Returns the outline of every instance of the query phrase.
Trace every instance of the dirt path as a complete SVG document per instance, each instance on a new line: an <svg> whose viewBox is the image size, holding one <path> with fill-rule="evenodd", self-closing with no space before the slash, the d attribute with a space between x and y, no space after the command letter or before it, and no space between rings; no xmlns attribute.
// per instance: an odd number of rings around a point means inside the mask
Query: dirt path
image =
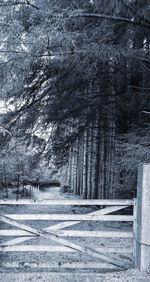
<svg viewBox="0 0 150 282"><path fill-rule="evenodd" d="M91 263L95 262L100 263L104 263L99 260L80 253L51 253L46 251L44 252L6 252L1 254L0 263L1 281L5 281L5 273L10 274L8 278L13 274L13 279L10 281L54 281L52 271L49 278L49 271L48 266L55 264L61 266L65 263L75 262L76 263ZM3 206L1 209L1 213L8 213L6 214L16 213L20 214L27 213L40 214L38 213L46 214L55 213L64 214L84 214L96 210L97 208L82 207L76 206L29 206ZM131 247L132 243L131 239L120 239L88 238L69 238L69 240L81 245L95 248L103 246L117 247ZM64 229L81 230L123 230L129 231L132 228L128 225L123 223L115 223L85 222ZM47 199L60 199L73 198L73 196L60 194L59 188L50 188L42 192L33 188L32 194L34 199L38 200ZM66 276L67 281L81 281L85 277L87 279L92 275L92 271L87 275L84 270L72 269L71 272L67 269ZM53 246L57 244L47 239L37 237L22 244L35 245ZM23 222L29 225L41 229L60 222L52 221L25 221ZM131 267L132 264L130 255L116 254L112 254L108 256L116 259L116 262L122 261L126 267ZM111 271L109 263L107 269L98 270L94 270L95 279L92 281L109 281L107 280L100 280L99 273ZM57 277L59 278L58 271L62 278L64 270L61 267L54 270ZM1 229L15 229L7 224L1 223ZM14 238L10 237L2 237L0 242L3 242ZM75 280L80 271L81 276L81 280ZM115 276L120 275L119 272L113 272ZM26 275L26 280L23 280L24 275ZM23 275L21 279L20 273L20 271ZM148 282L149 280L140 280ZM74 280L70 279L71 275ZM19 267L15 266L19 263ZM39 272L39 276L35 273ZM57 279L57 281L65 281L61 280ZM122 282L126 280L118 280ZM37 268L37 263L40 266ZM32 267L29 267L30 263ZM4 265L8 267L3 267ZM89 281L91 280L84 280Z"/></svg>

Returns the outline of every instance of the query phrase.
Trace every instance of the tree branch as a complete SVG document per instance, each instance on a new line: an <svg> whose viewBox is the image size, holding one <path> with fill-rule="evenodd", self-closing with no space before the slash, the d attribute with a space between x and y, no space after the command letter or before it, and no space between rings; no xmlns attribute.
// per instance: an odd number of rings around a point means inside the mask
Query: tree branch
<svg viewBox="0 0 150 282"><path fill-rule="evenodd" d="M130 89L131 88L137 89L150 91L150 88L146 87L140 87L132 85L130 85Z"/></svg>
<svg viewBox="0 0 150 282"><path fill-rule="evenodd" d="M111 20L115 21L122 22L129 24L138 26L150 29L150 23L146 21L143 19L135 20L131 18L126 18L117 16L101 14L91 14L88 13L84 14L77 14L70 16L73 17L80 17L87 18L104 19Z"/></svg>
<svg viewBox="0 0 150 282"><path fill-rule="evenodd" d="M146 111L142 111L142 113L149 114L150 116L150 112Z"/></svg>
<svg viewBox="0 0 150 282"><path fill-rule="evenodd" d="M139 17L139 20L141 20L150 25L150 21L146 18L140 15L142 14L138 13L139 12L135 9L137 8L134 8L130 5L124 2L126 1L122 0L121 1L125 8L126 8L130 11L131 11L134 16L135 16L135 15Z"/></svg>
<svg viewBox="0 0 150 282"><path fill-rule="evenodd" d="M28 5L38 10L39 10L39 7L38 7L33 4L28 1L30 0L26 0L27 4Z"/></svg>
<svg viewBox="0 0 150 282"><path fill-rule="evenodd" d="M0 7L7 7L11 6L24 5L28 5L38 10L40 10L38 9L40 8L35 5L29 2L31 1L27 0L26 1L22 2L24 1L13 1L15 2L11 1L5 2L4 1L0 1Z"/></svg>

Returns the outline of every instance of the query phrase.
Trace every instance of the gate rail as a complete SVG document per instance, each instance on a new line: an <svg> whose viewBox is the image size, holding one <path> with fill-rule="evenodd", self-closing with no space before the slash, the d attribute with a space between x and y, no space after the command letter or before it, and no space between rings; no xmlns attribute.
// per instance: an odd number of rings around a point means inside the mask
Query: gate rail
<svg viewBox="0 0 150 282"><path fill-rule="evenodd" d="M58 252L80 252L99 259L116 267L123 269L126 269L122 262L117 263L116 260L105 255L102 253L126 253L130 254L134 252L132 248L101 247L96 249L87 247L74 243L61 237L90 237L105 238L103 237L112 238L133 238L133 232L123 231L110 231L68 230L62 230L63 228L75 225L85 221L122 221L126 222L129 221L133 222L134 218L133 215L110 215L111 213L122 210L134 205L134 200L49 200L43 201L21 200L18 201L14 200L1 200L0 205L51 205L55 206L57 205L96 206L108 206L104 208L87 214L8 214L0 215L0 221L4 222L20 229L6 229L0 230L0 236L16 236L17 238L7 241L0 245L0 251L4 252L23 251L21 252L35 251ZM17 245L38 236L49 239L61 244L63 246L48 246L26 245ZM50 226L41 230L32 227L22 223L23 220L28 221L42 220L47 221L64 221ZM89 268L99 266L99 268L104 266L104 264L91 264L90 262ZM88 265L80 264L80 268L88 268ZM71 268L73 264L69 264Z"/></svg>
<svg viewBox="0 0 150 282"><path fill-rule="evenodd" d="M0 251L4 252L11 251L44 251L55 252L78 252L83 253L120 268L125 270L125 268L122 262L116 264L116 260L105 255L102 253L115 253L120 252L133 253L134 266L139 268L141 270L150 271L150 164L144 164L139 166L138 171L138 179L137 200L58 200L49 200L43 201L21 200L17 201L9 200L0 200L0 205L51 205L55 206L59 205L94 206L108 206L104 208L91 213L85 214L29 214L8 214L0 215L0 221L4 222L18 228L13 230L12 229L0 230L0 236L19 236L16 238L8 241L0 245ZM125 248L109 248L103 247L95 249L87 247L74 243L62 237L73 237L97 237L120 238L133 238L133 249ZM133 232L115 231L90 231L86 230L82 231L78 230L62 230L63 228L75 225L85 221L129 221L133 222ZM38 236L52 240L57 243L61 244L63 246L40 246L18 245L19 243L27 241ZM24 220L52 220L64 221L40 230L39 230L26 224L20 223ZM130 206L133 206L133 215L111 215L111 213L125 209ZM68 264L63 264L64 268L68 268ZM88 268L87 263L84 267L82 263L82 268ZM69 265L71 269L74 264L70 263ZM73 267L78 268L77 264ZM102 265L100 262L99 267ZM94 266L92 263L92 269Z"/></svg>

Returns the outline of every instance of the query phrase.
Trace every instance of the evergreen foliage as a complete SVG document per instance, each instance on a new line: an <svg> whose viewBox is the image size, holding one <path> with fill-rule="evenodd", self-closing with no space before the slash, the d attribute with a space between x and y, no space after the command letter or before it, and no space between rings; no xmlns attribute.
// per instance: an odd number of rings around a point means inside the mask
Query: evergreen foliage
<svg viewBox="0 0 150 282"><path fill-rule="evenodd" d="M0 35L1 39L0 54L2 99L4 99L11 109L3 121L6 128L18 130L22 136L29 131L32 137L38 133L47 141L43 146L43 151L46 158L51 160L52 152L55 164L58 168L63 167L67 168L67 174L66 183L74 193L84 198L104 198L133 196L136 188L136 167L140 162L150 162L149 139L149 116L142 111L149 111L150 69L150 6L149 1L131 0L79 1L55 0L29 1L0 1L0 7L2 14Z"/></svg>

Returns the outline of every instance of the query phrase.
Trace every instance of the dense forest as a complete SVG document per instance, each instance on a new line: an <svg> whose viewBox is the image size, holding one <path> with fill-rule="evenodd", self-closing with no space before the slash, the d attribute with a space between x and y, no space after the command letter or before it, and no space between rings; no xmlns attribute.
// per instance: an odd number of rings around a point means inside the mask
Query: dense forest
<svg viewBox="0 0 150 282"><path fill-rule="evenodd" d="M139 0L48 0L1 0L0 5L0 58L1 114L0 118L1 124L0 180L3 185L19 177L39 179L60 178L62 184L69 191L84 198L131 198L135 196L136 186L137 166L141 163L150 161L150 98L150 4L148 0L143 1Z"/></svg>

